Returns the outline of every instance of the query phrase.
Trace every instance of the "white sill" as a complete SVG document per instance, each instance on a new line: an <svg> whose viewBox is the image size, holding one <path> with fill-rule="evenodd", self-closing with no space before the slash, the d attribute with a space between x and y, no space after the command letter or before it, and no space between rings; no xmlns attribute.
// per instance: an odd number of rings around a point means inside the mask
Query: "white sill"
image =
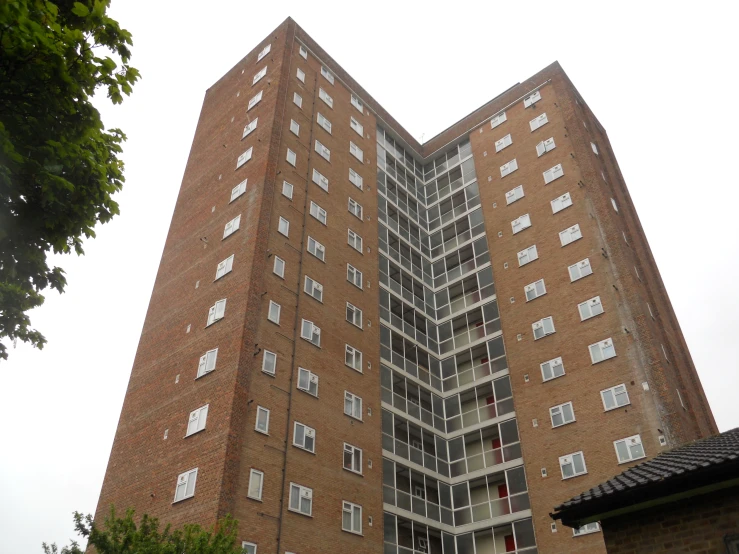
<svg viewBox="0 0 739 554"><path fill-rule="evenodd" d="M214 369L207 371L200 375L196 376L195 380L201 379L202 378L214 372L216 370Z"/></svg>
<svg viewBox="0 0 739 554"><path fill-rule="evenodd" d="M347 532L347 533L363 537L364 536L362 532L357 532L349 530L343 529L342 530L343 532Z"/></svg>
<svg viewBox="0 0 739 554"><path fill-rule="evenodd" d="M570 476L571 477L562 477L562 480L567 480L582 476L588 474L587 470L586 472Z"/></svg>
<svg viewBox="0 0 739 554"><path fill-rule="evenodd" d="M343 467L344 470L359 476L363 477L363 473L352 470L345 467Z"/></svg>
<svg viewBox="0 0 739 554"><path fill-rule="evenodd" d="M174 504L182 502L186 500L194 497L194 494L190 496L188 496L178 500L174 500L172 503L174 506Z"/></svg>
<svg viewBox="0 0 739 554"><path fill-rule="evenodd" d="M255 428L255 431L259 433L264 435L269 436L269 433Z"/></svg>
<svg viewBox="0 0 739 554"><path fill-rule="evenodd" d="M288 507L288 511L289 511L296 514L312 518L312 512L311 514L307 514L301 511Z"/></svg>
<svg viewBox="0 0 739 554"><path fill-rule="evenodd" d="M622 465L630 463L636 461L644 459L648 456L645 455L638 458L634 458L626 461L619 462L618 466L619 465Z"/></svg>
<svg viewBox="0 0 739 554"><path fill-rule="evenodd" d="M206 429L204 428L189 434L188 434L183 437L185 439L195 435L204 431Z"/></svg>
<svg viewBox="0 0 739 554"><path fill-rule="evenodd" d="M264 501L260 498L258 498L251 496L247 495L247 499L248 498L255 501L262 502Z"/></svg>

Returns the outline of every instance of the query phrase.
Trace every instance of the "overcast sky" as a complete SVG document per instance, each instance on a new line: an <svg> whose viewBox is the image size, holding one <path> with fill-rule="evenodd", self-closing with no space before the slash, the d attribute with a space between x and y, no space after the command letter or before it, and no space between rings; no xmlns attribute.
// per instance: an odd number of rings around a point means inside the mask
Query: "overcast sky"
<svg viewBox="0 0 739 554"><path fill-rule="evenodd" d="M118 196L122 215L97 230L97 239L85 243L86 256L57 259L69 281L66 294L47 293L46 305L32 313L32 322L50 341L42 352L20 344L10 351L10 362L0 362L0 395L6 423L0 428L0 554L41 553L41 541L65 543L73 536L72 511L94 512L148 303L205 90L290 15L414 136L427 139L514 84L558 60L607 130L721 431L739 426L739 370L734 342L739 324L737 204L739 200L734 94L738 85L735 37L739 3L703 1L688 12L675 2L528 2L502 5L507 11L496 11L494 2L419 3L420 11L407 2L346 2L279 2L227 1L210 3L113 0L112 16L134 34L133 62L144 78L119 108L98 102L108 127L120 126L129 137L125 146L126 186Z"/></svg>

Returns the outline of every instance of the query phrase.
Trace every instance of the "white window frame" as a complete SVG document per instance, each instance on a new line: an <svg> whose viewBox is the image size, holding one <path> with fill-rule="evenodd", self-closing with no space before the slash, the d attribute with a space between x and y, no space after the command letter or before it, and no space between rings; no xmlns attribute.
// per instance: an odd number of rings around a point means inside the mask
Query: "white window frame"
<svg viewBox="0 0 739 554"><path fill-rule="evenodd" d="M546 294L547 292L545 283L543 278L529 284L524 287L524 291L527 303Z"/></svg>
<svg viewBox="0 0 739 554"><path fill-rule="evenodd" d="M519 185L509 191L505 194L506 204L509 205L519 200L525 196L524 192L523 185Z"/></svg>
<svg viewBox="0 0 739 554"><path fill-rule="evenodd" d="M266 76L267 70L267 66L263 68L258 72L254 75L253 80L252 86L253 86L263 78Z"/></svg>
<svg viewBox="0 0 739 554"><path fill-rule="evenodd" d="M578 476L583 475L588 473L585 461L583 451L578 451L559 457L559 463L562 476L562 480L573 478ZM579 472L575 472L575 466L574 457L579 455L582 461L583 471ZM565 477L565 471L564 469L565 465L570 465L571 463L573 474Z"/></svg>
<svg viewBox="0 0 739 554"><path fill-rule="evenodd" d="M188 437L199 432L204 430L206 426L209 404L207 404L192 411L189 415L185 438Z"/></svg>
<svg viewBox="0 0 739 554"><path fill-rule="evenodd" d="M244 128L242 136L242 140L256 129L258 125L258 117L252 121L247 124Z"/></svg>
<svg viewBox="0 0 739 554"><path fill-rule="evenodd" d="M297 136L299 136L300 130L300 125L294 119L290 119L290 131Z"/></svg>
<svg viewBox="0 0 739 554"><path fill-rule="evenodd" d="M297 385L298 389L315 397L318 397L319 376L305 368L299 367L299 371ZM307 381L308 385L307 386L301 386L301 381Z"/></svg>
<svg viewBox="0 0 739 554"><path fill-rule="evenodd" d="M625 383L620 384L600 391L600 393L604 408L606 412L630 405L630 400ZM622 398L625 396L626 401L623 403L619 403L618 397ZM612 400L613 405L609 407L609 401L607 400L608 394Z"/></svg>
<svg viewBox="0 0 739 554"><path fill-rule="evenodd" d="M588 276L593 274L592 266L591 266L589 258L586 258L576 263L568 266L568 271L570 278L571 282L574 282ZM577 271L578 275L579 276L573 277L573 268ZM583 270L587 267L587 273L583 274Z"/></svg>
<svg viewBox="0 0 739 554"><path fill-rule="evenodd" d="M596 145L596 144L591 141L591 148L595 155L599 155L598 149Z"/></svg>
<svg viewBox="0 0 739 554"><path fill-rule="evenodd" d="M615 345L611 337L592 344L588 347L592 363L593 364L600 363L606 360L616 357ZM612 349L612 355L606 356L607 349ZM599 356L593 356L594 352L598 352ZM596 357L600 357L601 358L596 360Z"/></svg>
<svg viewBox="0 0 739 554"><path fill-rule="evenodd" d="M263 48L258 55L257 62L257 63L261 61L271 50L271 43L270 43Z"/></svg>
<svg viewBox="0 0 739 554"><path fill-rule="evenodd" d="M256 500L261 501L262 497L264 481L264 472L254 469L250 469L249 482L247 492L247 497ZM258 489L254 495L252 492L255 477L258 479Z"/></svg>
<svg viewBox="0 0 739 554"><path fill-rule="evenodd" d="M243 554L257 554L257 544L255 543L250 542L246 541L242 541L242 546Z"/></svg>
<svg viewBox="0 0 739 554"><path fill-rule="evenodd" d="M321 66L321 75L329 82L333 85L335 80L333 74L325 66Z"/></svg>
<svg viewBox="0 0 739 554"><path fill-rule="evenodd" d="M514 159L500 166L500 170L501 178L503 178L508 175L512 173L518 169L517 159L515 157Z"/></svg>
<svg viewBox="0 0 739 554"><path fill-rule="evenodd" d="M224 276L232 271L234 256L233 254L227 258L219 263L217 267L216 275L214 280L217 280Z"/></svg>
<svg viewBox="0 0 739 554"><path fill-rule="evenodd" d="M261 370L265 373L271 375L275 375L276 373L277 358L278 358L276 353L264 349L262 366Z"/></svg>
<svg viewBox="0 0 739 554"><path fill-rule="evenodd" d="M361 190L363 190L363 180L362 176L355 171L349 167L349 181L355 186Z"/></svg>
<svg viewBox="0 0 739 554"><path fill-rule="evenodd" d="M364 138L363 129L363 125L357 120L352 116L350 116L350 126L360 137Z"/></svg>
<svg viewBox="0 0 739 554"><path fill-rule="evenodd" d="M316 300L322 303L323 291L323 285L317 281L311 278L307 275L305 275L304 282L304 292Z"/></svg>
<svg viewBox="0 0 739 554"><path fill-rule="evenodd" d="M552 316L548 316L532 323L532 329L534 340L538 340L555 333L556 331L554 325ZM541 331L537 337L538 330L542 330Z"/></svg>
<svg viewBox="0 0 739 554"><path fill-rule="evenodd" d="M540 100L541 100L541 95L539 90L535 91L535 92L524 98L524 108L527 108L533 105Z"/></svg>
<svg viewBox="0 0 739 554"><path fill-rule="evenodd" d="M549 184L555 180L560 178L564 176L564 172L562 164L558 164L542 173L545 185Z"/></svg>
<svg viewBox="0 0 739 554"><path fill-rule="evenodd" d="M278 232L286 237L289 237L289 233L290 223L287 219L281 216L280 216L278 224Z"/></svg>
<svg viewBox="0 0 739 554"><path fill-rule="evenodd" d="M345 390L344 397L344 414L360 421L363 421L363 403L362 398L350 392Z"/></svg>
<svg viewBox="0 0 739 554"><path fill-rule="evenodd" d="M206 327L209 326L225 317L226 299L221 299L214 304L209 310L208 316L207 323Z"/></svg>
<svg viewBox="0 0 739 554"><path fill-rule="evenodd" d="M576 224L558 233L562 248L582 238L582 233L579 224Z"/></svg>
<svg viewBox="0 0 739 554"><path fill-rule="evenodd" d="M301 68L297 68L296 77L297 75L298 80L299 80L303 83L305 83L305 73Z"/></svg>
<svg viewBox="0 0 739 554"><path fill-rule="evenodd" d="M324 225L327 225L327 211L313 201L311 201L310 206L310 215Z"/></svg>
<svg viewBox="0 0 739 554"><path fill-rule="evenodd" d="M552 213L555 214L573 205L570 193L566 191L566 193L554 199L550 203L552 209Z"/></svg>
<svg viewBox="0 0 739 554"><path fill-rule="evenodd" d="M552 428L561 427L565 425L573 423L577 420L574 412L574 408L571 401L562 404L550 407L549 411ZM566 411L567 407L569 407L569 412L571 415L571 419L567 420ZM555 417L560 416L563 421L560 423L555 423Z"/></svg>
<svg viewBox="0 0 739 554"><path fill-rule="evenodd" d="M363 358L362 352L346 343L345 345L345 365L363 374L362 358Z"/></svg>
<svg viewBox="0 0 739 554"><path fill-rule="evenodd" d="M619 212L617 204L614 198L610 198L611 203L614 210L614 211L618 213Z"/></svg>
<svg viewBox="0 0 739 554"><path fill-rule="evenodd" d="M299 48L299 52L300 56L307 60L307 57L308 53L306 48L302 45L300 45Z"/></svg>
<svg viewBox="0 0 739 554"><path fill-rule="evenodd" d="M286 266L286 262L282 258L275 256L273 267L273 273L284 279L284 275Z"/></svg>
<svg viewBox="0 0 739 554"><path fill-rule="evenodd" d="M496 153L501 151L512 144L512 138L510 133L495 142L495 147Z"/></svg>
<svg viewBox="0 0 739 554"><path fill-rule="evenodd" d="M320 347L321 337L321 329L317 326L311 321L303 318L301 322L301 338L305 340L318 347ZM308 330L308 334L306 334L306 329Z"/></svg>
<svg viewBox="0 0 739 554"><path fill-rule="evenodd" d="M495 128L507 120L506 112L504 111L500 113L491 118L490 123L491 129Z"/></svg>
<svg viewBox="0 0 739 554"><path fill-rule="evenodd" d="M238 157L236 165L236 169L238 169L244 165L251 160L253 151L253 147L250 147Z"/></svg>
<svg viewBox="0 0 739 554"><path fill-rule="evenodd" d="M300 514L310 517L312 517L312 508L313 490L293 482L290 482L290 488L288 510ZM302 499L310 500L307 512L302 509ZM293 495L298 494L298 508L293 508Z"/></svg>
<svg viewBox="0 0 739 554"><path fill-rule="evenodd" d="M333 99L323 88L319 88L319 98L328 106L332 109L333 109Z"/></svg>
<svg viewBox="0 0 739 554"><path fill-rule="evenodd" d="M548 118L546 113L543 113L533 119L529 123L531 132L535 131L548 123Z"/></svg>
<svg viewBox="0 0 739 554"><path fill-rule="evenodd" d="M289 148L287 149L286 160L287 162L294 167L296 166L297 160L297 156L295 152Z"/></svg>
<svg viewBox="0 0 739 554"><path fill-rule="evenodd" d="M269 303L268 314L267 319L276 325L280 325L281 305L270 299Z"/></svg>
<svg viewBox="0 0 739 554"><path fill-rule="evenodd" d="M530 215L527 213L511 221L512 231L513 234L516 234L532 226Z"/></svg>
<svg viewBox="0 0 739 554"><path fill-rule="evenodd" d="M348 263L347 264L347 280L359 289L363 289L363 273L355 267Z"/></svg>
<svg viewBox="0 0 739 554"><path fill-rule="evenodd" d="M302 97L298 92L294 92L293 99L293 103L297 106L302 109L302 105L303 101Z"/></svg>
<svg viewBox="0 0 739 554"><path fill-rule="evenodd" d="M235 200L246 192L247 184L247 178L237 185L232 189L230 198L229 203L233 202Z"/></svg>
<svg viewBox="0 0 739 554"><path fill-rule="evenodd" d="M291 200L293 199L294 190L294 186L290 183L285 180L283 182L282 191L282 195L286 197Z"/></svg>
<svg viewBox="0 0 739 554"><path fill-rule="evenodd" d="M362 237L351 229L348 229L347 239L347 243L353 248L359 252L363 254L363 241Z"/></svg>
<svg viewBox="0 0 739 554"><path fill-rule="evenodd" d="M270 410L261 406L257 406L255 422L255 431L269 436L269 430ZM264 429L260 429L260 415L264 413Z"/></svg>
<svg viewBox="0 0 739 554"><path fill-rule="evenodd" d="M578 311L582 322L583 321L595 317L605 312L599 295L581 303L578 306Z"/></svg>
<svg viewBox="0 0 739 554"><path fill-rule="evenodd" d="M309 235L307 243L307 251L320 260L325 262L325 246Z"/></svg>
<svg viewBox="0 0 739 554"><path fill-rule="evenodd" d="M521 267L538 259L538 251L536 245L532 245L523 250L518 252L517 256L519 267Z"/></svg>
<svg viewBox="0 0 739 554"><path fill-rule="evenodd" d="M326 160L330 162L330 158L331 154L330 150L317 139L315 139L314 146L315 151L322 157Z"/></svg>
<svg viewBox="0 0 739 554"><path fill-rule="evenodd" d="M344 442L343 454L344 452L342 463L345 470L361 475L363 474L363 467L362 463L363 453L362 449L348 443ZM349 457L349 463L347 468L347 454ZM358 470L353 468L358 467Z"/></svg>
<svg viewBox="0 0 739 554"><path fill-rule="evenodd" d="M247 111L249 111L261 101L263 94L263 90L260 90L257 94L250 99L248 103Z"/></svg>
<svg viewBox="0 0 739 554"><path fill-rule="evenodd" d="M225 224L224 231L222 238L222 240L226 238L234 233L239 229L240 225L240 220L241 216L240 214Z"/></svg>
<svg viewBox="0 0 739 554"><path fill-rule="evenodd" d="M351 96L351 105L353 105L356 109L360 111L360 113L363 113L363 103L359 97L352 93Z"/></svg>
<svg viewBox="0 0 739 554"><path fill-rule="evenodd" d="M547 361L540 364L540 367L542 375L542 381L545 382L564 376L566 373L561 356ZM560 374L557 368L561 368L561 372ZM551 374L551 376L547 377L547 372Z"/></svg>
<svg viewBox="0 0 739 554"><path fill-rule="evenodd" d="M363 311L349 302L347 300L346 305L346 320L353 325L359 328L359 329L363 329Z"/></svg>
<svg viewBox="0 0 739 554"><path fill-rule="evenodd" d="M217 361L218 348L216 348L208 351L200 357L199 361L198 368L196 375L196 379L201 377L215 370Z"/></svg>
<svg viewBox="0 0 739 554"><path fill-rule="evenodd" d="M546 153L556 148L556 145L553 137L551 137L543 141L542 141L536 145L537 156L540 157Z"/></svg>
<svg viewBox="0 0 739 554"><path fill-rule="evenodd" d="M363 152L363 150L352 141L350 141L350 154L352 155L358 160L363 163L364 163Z"/></svg>
<svg viewBox="0 0 739 554"><path fill-rule="evenodd" d="M646 458L646 454L640 435L638 434L632 436L617 440L613 442L616 451L618 463L621 464L630 462L641 459ZM622 458L617 446L622 442L626 448L628 454L628 458ZM631 448L637 446L641 448L642 455L635 455Z"/></svg>
<svg viewBox="0 0 739 554"><path fill-rule="evenodd" d="M353 534L362 535L362 506L348 501L342 501L342 530ZM349 528L346 528L344 518L348 513L349 517Z"/></svg>
<svg viewBox="0 0 739 554"><path fill-rule="evenodd" d="M316 169L314 167L312 174L312 181L325 191L328 192L329 185L329 181L327 177L326 177Z"/></svg>
<svg viewBox="0 0 739 554"><path fill-rule="evenodd" d="M348 211L353 215L359 219L363 221L363 209L362 205L355 200L349 196L348 203Z"/></svg>
<svg viewBox="0 0 739 554"><path fill-rule="evenodd" d="M173 504L189 498L194 497L196 484L197 480L198 468L194 468L178 475L177 479ZM190 483L192 483L191 492L189 495L187 492L188 488L190 488ZM182 489L183 493L179 494Z"/></svg>
<svg viewBox="0 0 739 554"><path fill-rule="evenodd" d="M311 453L315 455L316 443L316 433L315 429L297 421L294 421L293 432L293 440L292 444L296 447ZM302 429L302 436L303 438L302 443L298 441L298 428ZM308 439L313 439L309 443Z"/></svg>
<svg viewBox="0 0 739 554"><path fill-rule="evenodd" d="M323 115L319 112L317 114L317 122L324 130L330 134L332 133L332 125L330 121Z"/></svg>
<svg viewBox="0 0 739 554"><path fill-rule="evenodd" d="M582 526L578 528L573 528L573 536L578 537L576 536L581 536L594 533L600 531L600 526L598 522L593 522Z"/></svg>

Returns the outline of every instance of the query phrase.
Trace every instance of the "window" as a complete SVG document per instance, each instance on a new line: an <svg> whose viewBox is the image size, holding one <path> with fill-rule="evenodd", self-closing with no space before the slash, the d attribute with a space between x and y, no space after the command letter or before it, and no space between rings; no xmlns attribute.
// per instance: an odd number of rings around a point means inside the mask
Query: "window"
<svg viewBox="0 0 739 554"><path fill-rule="evenodd" d="M326 177L314 168L312 175L312 181L324 190L328 192L329 181L327 177Z"/></svg>
<svg viewBox="0 0 739 554"><path fill-rule="evenodd" d="M257 554L257 544L245 541L244 541L243 540L242 545L243 554Z"/></svg>
<svg viewBox="0 0 739 554"><path fill-rule="evenodd" d="M332 97L325 92L323 88L319 88L319 95L320 99L324 101L330 108L333 108L333 101Z"/></svg>
<svg viewBox="0 0 739 554"><path fill-rule="evenodd" d="M517 160L513 159L500 167L500 173L502 178L508 175L518 169Z"/></svg>
<svg viewBox="0 0 739 554"><path fill-rule="evenodd" d="M524 288L527 302L546 294L546 289L544 279L539 280L526 286Z"/></svg>
<svg viewBox="0 0 739 554"><path fill-rule="evenodd" d="M311 237L308 237L307 249L309 253L310 253L322 261L325 261L325 247L320 243Z"/></svg>
<svg viewBox="0 0 739 554"><path fill-rule="evenodd" d="M636 435L619 440L614 441L614 445L619 463L624 463L646 457L643 447L640 435Z"/></svg>
<svg viewBox="0 0 739 554"><path fill-rule="evenodd" d="M296 421L294 424L293 445L297 447L315 454L315 429L309 427Z"/></svg>
<svg viewBox="0 0 739 554"><path fill-rule="evenodd" d="M615 211L618 213L618 209L617 204L615 200L616 199L611 198L611 203L614 210Z"/></svg>
<svg viewBox="0 0 739 554"><path fill-rule="evenodd" d="M205 429L209 405L205 405L191 412L189 416L186 433L186 437Z"/></svg>
<svg viewBox="0 0 739 554"><path fill-rule="evenodd" d="M600 391L605 411L607 411L631 404L630 402L625 384L622 384Z"/></svg>
<svg viewBox="0 0 739 554"><path fill-rule="evenodd" d="M611 337L602 341L590 345L589 350L591 358L593 364L612 358L616 356L615 349Z"/></svg>
<svg viewBox="0 0 739 554"><path fill-rule="evenodd" d="M305 73L302 69L298 68L297 69L297 77L301 82L305 83Z"/></svg>
<svg viewBox="0 0 739 554"><path fill-rule="evenodd" d="M351 304L352 303L346 302L346 320L361 329L362 327L362 310Z"/></svg>
<svg viewBox="0 0 739 554"><path fill-rule="evenodd" d="M284 278L285 266L285 261L280 258L275 256L273 268L273 273L279 276L279 277Z"/></svg>
<svg viewBox="0 0 739 554"><path fill-rule="evenodd" d="M359 397L345 390L344 401L344 413L358 420L362 420L362 399Z"/></svg>
<svg viewBox="0 0 739 554"><path fill-rule="evenodd" d="M360 474L362 474L362 450L359 448L344 442L343 468L350 471Z"/></svg>
<svg viewBox="0 0 739 554"><path fill-rule="evenodd" d="M363 125L358 122L355 118L350 116L350 127L357 133L361 136L363 137Z"/></svg>
<svg viewBox="0 0 739 554"><path fill-rule="evenodd" d="M174 502L177 502L194 496L195 488L197 477L198 469L196 468L179 475L177 481Z"/></svg>
<svg viewBox="0 0 739 554"><path fill-rule="evenodd" d="M538 259L538 253L536 245L533 245L517 253L519 267Z"/></svg>
<svg viewBox="0 0 739 554"><path fill-rule="evenodd" d="M321 330L312 322L306 319L302 319L301 332L301 338L305 339L315 345L320 347L321 334Z"/></svg>
<svg viewBox="0 0 739 554"><path fill-rule="evenodd" d="M300 126L295 120L291 119L290 126L290 131L293 133L297 136L299 136L300 128Z"/></svg>
<svg viewBox="0 0 739 554"><path fill-rule="evenodd" d="M579 536L589 534L600 531L600 527L598 522L593 522L578 528L573 528L573 536Z"/></svg>
<svg viewBox="0 0 739 554"><path fill-rule="evenodd" d="M292 184L288 183L287 181L283 181L282 192L283 195L291 200L292 201L294 188Z"/></svg>
<svg viewBox="0 0 739 554"><path fill-rule="evenodd" d="M662 348L664 358L669 362L669 358L667 354L666 350L663 344L661 344L661 350Z"/></svg>
<svg viewBox="0 0 739 554"><path fill-rule="evenodd" d="M363 104L362 102L355 94L351 94L351 104L357 109L361 112L363 111Z"/></svg>
<svg viewBox="0 0 739 554"><path fill-rule="evenodd" d="M207 326L208 326L223 318L225 316L226 300L227 299L223 299L216 302L209 310L207 322Z"/></svg>
<svg viewBox="0 0 739 554"><path fill-rule="evenodd" d="M330 134L331 134L332 130L332 125L330 121L324 116L319 112L317 114L317 121L320 126L326 131Z"/></svg>
<svg viewBox="0 0 739 554"><path fill-rule="evenodd" d="M290 482L289 510L309 516L312 514L312 501L313 493L312 489Z"/></svg>
<svg viewBox="0 0 739 554"><path fill-rule="evenodd" d="M654 313L653 312L649 303L646 303L650 317L653 319L655 319Z"/></svg>
<svg viewBox="0 0 739 554"><path fill-rule="evenodd" d="M297 157L295 152L288 148L287 150L286 159L287 161L290 165L295 166Z"/></svg>
<svg viewBox="0 0 739 554"><path fill-rule="evenodd" d="M565 371L561 357L556 358L540 364L542 375L543 381L547 381L564 375Z"/></svg>
<svg viewBox="0 0 739 554"><path fill-rule="evenodd" d="M587 472L582 451L560 457L559 461L563 479L567 479L573 477L587 473Z"/></svg>
<svg viewBox="0 0 739 554"><path fill-rule="evenodd" d="M304 285L304 291L310 296L314 298L320 302L322 302L323 286L318 282L314 280L306 275Z"/></svg>
<svg viewBox="0 0 739 554"><path fill-rule="evenodd" d="M253 85L257 83L259 81L265 76L267 71L267 67L266 66L256 74L254 75L253 80Z"/></svg>
<svg viewBox="0 0 739 554"><path fill-rule="evenodd" d="M270 52L271 48L271 44L269 44L263 48L258 55L257 63L258 62L260 61Z"/></svg>
<svg viewBox="0 0 739 554"><path fill-rule="evenodd" d="M278 226L278 231L285 236L289 236L289 230L290 222L286 219L280 216Z"/></svg>
<svg viewBox="0 0 739 554"><path fill-rule="evenodd" d="M499 114L498 114L492 118L491 119L491 129L495 128L507 120L506 114L507 113L503 112Z"/></svg>
<svg viewBox="0 0 739 554"><path fill-rule="evenodd" d="M247 110L248 111L261 101L263 93L263 91L260 91L253 97L249 100Z"/></svg>
<svg viewBox="0 0 739 554"><path fill-rule="evenodd" d="M293 101L295 105L296 105L300 108L302 108L302 104L303 100L302 101L302 96L296 92L295 92L293 97Z"/></svg>
<svg viewBox="0 0 739 554"><path fill-rule="evenodd" d="M347 280L357 287L361 289L363 288L363 273L351 265L347 263Z"/></svg>
<svg viewBox="0 0 739 554"><path fill-rule="evenodd" d="M244 128L242 136L242 140L244 138L253 132L257 127L258 122L258 118L255 118L254 120L247 124Z"/></svg>
<svg viewBox="0 0 739 554"><path fill-rule="evenodd" d="M250 148L240 155L237 160L236 169L240 168L242 166L249 161L252 157L253 147L250 147Z"/></svg>
<svg viewBox="0 0 739 554"><path fill-rule="evenodd" d="M314 147L316 152L329 162L330 160L330 150L319 141L315 139L315 143Z"/></svg>
<svg viewBox="0 0 739 554"><path fill-rule="evenodd" d="M345 364L355 370L362 372L362 354L359 350L347 344L345 346Z"/></svg>
<svg viewBox="0 0 739 554"><path fill-rule="evenodd" d="M306 59L308 54L307 49L303 46L301 45L299 48L299 52L300 56Z"/></svg>
<svg viewBox="0 0 739 554"><path fill-rule="evenodd" d="M363 150L351 141L350 142L350 153L361 162L365 161L364 160L363 155Z"/></svg>
<svg viewBox="0 0 739 554"><path fill-rule="evenodd" d="M583 237L579 227L579 224L577 224L559 233L559 235L562 247L563 247Z"/></svg>
<svg viewBox="0 0 739 554"><path fill-rule="evenodd" d="M574 410L571 401L563 404L549 408L552 425L552 427L558 427L575 421Z"/></svg>
<svg viewBox="0 0 739 554"><path fill-rule="evenodd" d="M226 238L238 230L240 225L240 220L241 214L230 221L225 225L222 239Z"/></svg>
<svg viewBox="0 0 739 554"><path fill-rule="evenodd" d="M238 197L245 193L247 185L247 181L246 179L240 183L233 188L231 192L230 201L228 202L232 202Z"/></svg>
<svg viewBox="0 0 739 554"><path fill-rule="evenodd" d="M579 304L578 308L580 315L582 321L593 317L602 314L604 310L603 309L600 297L598 296Z"/></svg>
<svg viewBox="0 0 739 554"><path fill-rule="evenodd" d="M268 316L268 320L278 325L280 322L280 318L281 306L274 301L270 301L269 305Z"/></svg>
<svg viewBox="0 0 739 554"><path fill-rule="evenodd" d="M350 182L360 189L364 188L363 187L363 178L357 173L352 169L350 167L349 172L349 178Z"/></svg>
<svg viewBox="0 0 739 554"><path fill-rule="evenodd" d="M265 350L263 356L262 371L271 375L275 375L276 371L276 367L277 355L270 351Z"/></svg>
<svg viewBox="0 0 739 554"><path fill-rule="evenodd" d="M510 134L509 134L495 142L495 146L496 152L499 152L508 146L512 144L512 139Z"/></svg>
<svg viewBox="0 0 739 554"><path fill-rule="evenodd" d="M539 90L538 92L538 90L533 93L525 98L524 99L524 108L528 108L530 106L534 104L541 99L541 95Z"/></svg>
<svg viewBox="0 0 739 554"><path fill-rule="evenodd" d="M361 205L350 197L348 201L348 211L361 220L362 220L363 216L363 209Z"/></svg>
<svg viewBox="0 0 739 554"><path fill-rule="evenodd" d="M346 501L342 501L342 530L357 534L362 534L362 506Z"/></svg>
<svg viewBox="0 0 739 554"><path fill-rule="evenodd" d="M318 376L306 369L299 367L299 373L298 377L297 388L314 396L318 397L318 386L319 380Z"/></svg>
<svg viewBox="0 0 739 554"><path fill-rule="evenodd" d="M553 317L549 316L533 323L532 326L535 341L542 338L555 332L553 321Z"/></svg>
<svg viewBox="0 0 739 554"><path fill-rule="evenodd" d="M228 273L232 271L234 256L233 254L226 259L220 262L217 267L216 275L215 280L219 279Z"/></svg>
<svg viewBox="0 0 739 554"><path fill-rule="evenodd" d="M207 351L203 356L200 357L199 362L196 379L214 370L216 366L217 355L218 353L218 348Z"/></svg>
<svg viewBox="0 0 739 554"><path fill-rule="evenodd" d="M546 113L543 113L530 121L530 128L532 132L536 130L544 125L548 123L548 119Z"/></svg>
<svg viewBox="0 0 739 554"><path fill-rule="evenodd" d="M556 147L553 137L548 139L537 144L536 148L537 154L539 157L548 152L552 150Z"/></svg>
<svg viewBox="0 0 739 554"><path fill-rule="evenodd" d="M506 204L509 205L518 200L524 197L524 192L523 187L524 186L520 185L507 192L505 196L506 198Z"/></svg>
<svg viewBox="0 0 739 554"><path fill-rule="evenodd" d="M598 152L598 151L597 147L595 143L591 142L591 148L596 155L600 154Z"/></svg>
<svg viewBox="0 0 739 554"><path fill-rule="evenodd" d="M568 267L568 269L570 276L571 282L573 282L589 275L592 274L592 269L588 258L587 258Z"/></svg>
<svg viewBox="0 0 739 554"><path fill-rule="evenodd" d="M268 434L269 422L270 411L258 405L257 410L255 428L255 430L264 434Z"/></svg>
<svg viewBox="0 0 739 554"><path fill-rule="evenodd" d="M311 201L310 208L310 214L316 219L320 222L325 225L327 224L327 212L322 208L315 203L316 202Z"/></svg>
<svg viewBox="0 0 739 554"><path fill-rule="evenodd" d="M680 389L676 389L676 392L682 408L685 410L687 410L681 394L679 390Z"/></svg>
<svg viewBox="0 0 739 554"><path fill-rule="evenodd" d="M531 223L529 214L525 214L516 219L511 222L513 234L516 234L521 231L531 226Z"/></svg>
<svg viewBox="0 0 739 554"><path fill-rule="evenodd" d="M362 237L350 229L348 229L348 243L351 247L355 249L361 253L363 252L363 241Z"/></svg>
<svg viewBox="0 0 739 554"><path fill-rule="evenodd" d="M262 492L264 476L263 472L251 468L250 474L247 497L257 500L262 500Z"/></svg>
<svg viewBox="0 0 739 554"><path fill-rule="evenodd" d="M545 184L548 184L564 175L564 172L561 164L558 164L543 173Z"/></svg>
<svg viewBox="0 0 739 554"><path fill-rule="evenodd" d="M553 214L557 213L572 205L571 197L569 191L563 195L555 199L550 202L552 209Z"/></svg>
<svg viewBox="0 0 739 554"><path fill-rule="evenodd" d="M332 74L326 67L322 66L321 69L321 75L325 78L332 84L334 84L334 77Z"/></svg>

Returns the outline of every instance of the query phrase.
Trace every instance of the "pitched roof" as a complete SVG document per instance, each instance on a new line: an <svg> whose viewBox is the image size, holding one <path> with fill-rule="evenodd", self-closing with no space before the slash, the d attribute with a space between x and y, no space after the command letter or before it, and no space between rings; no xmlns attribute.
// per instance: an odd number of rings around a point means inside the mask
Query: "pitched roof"
<svg viewBox="0 0 739 554"><path fill-rule="evenodd" d="M725 477L739 477L739 427L732 430L666 451L651 459L636 465L607 481L555 507L555 513L551 514L554 519L562 519L564 524L576 518L581 519L590 515L603 513L674 493L704 486L709 483L720 482Z"/></svg>

